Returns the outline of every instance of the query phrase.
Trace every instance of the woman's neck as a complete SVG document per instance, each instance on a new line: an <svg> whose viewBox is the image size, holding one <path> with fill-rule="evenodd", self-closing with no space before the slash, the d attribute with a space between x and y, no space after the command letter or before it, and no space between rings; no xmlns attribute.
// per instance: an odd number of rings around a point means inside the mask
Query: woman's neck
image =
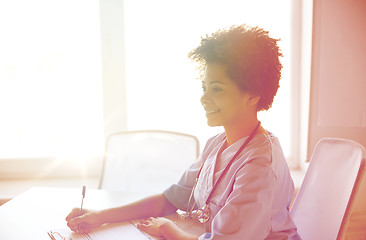
<svg viewBox="0 0 366 240"><path fill-rule="evenodd" d="M250 135L255 129L258 123L257 117L249 120L241 122L235 125L228 126L224 126L226 137L228 147L237 141L242 138ZM257 132L262 131L263 128L259 128L258 130L257 128Z"/></svg>

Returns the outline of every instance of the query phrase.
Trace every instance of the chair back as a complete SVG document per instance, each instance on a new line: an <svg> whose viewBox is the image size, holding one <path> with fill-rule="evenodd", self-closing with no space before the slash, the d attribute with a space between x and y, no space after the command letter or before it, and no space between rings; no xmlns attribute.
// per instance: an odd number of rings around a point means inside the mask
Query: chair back
<svg viewBox="0 0 366 240"><path fill-rule="evenodd" d="M152 130L134 131L121 132L113 134L107 139L102 173L99 188L107 190L131 192L146 195L160 193L172 184L176 183L187 167L195 161L199 153L199 143L197 138L191 135L175 132Z"/></svg>
<svg viewBox="0 0 366 240"><path fill-rule="evenodd" d="M355 142L350 140L330 138L324 138L318 143L313 154L307 171L300 189L291 209L290 213L298 229L298 233L303 240L325 240L344 239L345 233L355 201L358 195L366 191L359 186L364 182L365 162L365 150L363 146Z"/></svg>

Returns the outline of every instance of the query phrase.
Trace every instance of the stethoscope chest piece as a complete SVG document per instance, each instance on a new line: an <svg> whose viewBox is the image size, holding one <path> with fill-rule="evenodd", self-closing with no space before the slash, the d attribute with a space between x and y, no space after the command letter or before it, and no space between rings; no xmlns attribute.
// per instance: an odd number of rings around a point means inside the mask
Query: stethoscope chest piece
<svg viewBox="0 0 366 240"><path fill-rule="evenodd" d="M197 210L196 212L196 216L199 222L204 223L206 223L210 218L210 210L207 204L205 204L202 208Z"/></svg>

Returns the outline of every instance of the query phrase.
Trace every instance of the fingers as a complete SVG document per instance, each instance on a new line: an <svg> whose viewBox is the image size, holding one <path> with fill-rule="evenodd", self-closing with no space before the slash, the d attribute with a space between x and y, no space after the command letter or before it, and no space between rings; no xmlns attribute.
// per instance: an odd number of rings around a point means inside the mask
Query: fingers
<svg viewBox="0 0 366 240"><path fill-rule="evenodd" d="M161 222L160 222L162 218L157 217L159 218L150 217L142 220L140 222L137 226L140 230L145 232L153 236L160 237L162 237L163 236L159 228L161 224Z"/></svg>
<svg viewBox="0 0 366 240"><path fill-rule="evenodd" d="M148 227L152 226L152 221L155 219L151 217L149 218L148 218L140 220L140 223L138 224L137 225L138 228L145 231Z"/></svg>
<svg viewBox="0 0 366 240"><path fill-rule="evenodd" d="M67 221L67 225L72 231L76 232L80 232L80 229L83 224L86 211L83 210L81 213L79 208L74 208L70 213L65 219ZM85 229L84 227L83 229Z"/></svg>
<svg viewBox="0 0 366 240"><path fill-rule="evenodd" d="M140 222L138 225L137 223L137 228L143 231L148 233L150 232L149 229L153 226L151 222L147 221L144 221Z"/></svg>
<svg viewBox="0 0 366 240"><path fill-rule="evenodd" d="M79 216L83 213L85 213L84 209L81 213L80 210L80 208L75 208L73 209L72 210L65 219L67 221L69 221L74 218Z"/></svg>
<svg viewBox="0 0 366 240"><path fill-rule="evenodd" d="M159 218L150 217L145 219L140 220L140 222L141 223L137 224L137 227L143 230L145 230L149 228L150 227L157 227L161 224L158 223Z"/></svg>
<svg viewBox="0 0 366 240"><path fill-rule="evenodd" d="M73 218L67 222L67 225L72 231L77 232L78 232L79 226L81 222L82 224L82 219L80 217L77 217Z"/></svg>
<svg viewBox="0 0 366 240"><path fill-rule="evenodd" d="M83 215L83 216L76 217L70 220L67 224L68 227L73 231L79 233L85 233L90 232L91 228L90 224L88 222L88 217Z"/></svg>
<svg viewBox="0 0 366 240"><path fill-rule="evenodd" d="M156 218L151 217L144 219L140 220L140 224L143 225L147 225L151 224L151 222Z"/></svg>
<svg viewBox="0 0 366 240"><path fill-rule="evenodd" d="M139 221L141 222L150 222L156 219L157 218L151 217L147 218L146 218L142 220Z"/></svg>
<svg viewBox="0 0 366 240"><path fill-rule="evenodd" d="M75 217L75 208L66 216L65 220L68 221Z"/></svg>
<svg viewBox="0 0 366 240"><path fill-rule="evenodd" d="M98 227L103 224L101 220L96 211L85 210L84 209L80 215L80 209L73 209L71 213L66 217L67 223L67 225L72 231L80 233L87 233L89 232L94 228Z"/></svg>
<svg viewBox="0 0 366 240"><path fill-rule="evenodd" d="M88 224L81 223L80 225L79 223L77 230L75 232L82 234L88 233L90 232L92 228L87 225Z"/></svg>

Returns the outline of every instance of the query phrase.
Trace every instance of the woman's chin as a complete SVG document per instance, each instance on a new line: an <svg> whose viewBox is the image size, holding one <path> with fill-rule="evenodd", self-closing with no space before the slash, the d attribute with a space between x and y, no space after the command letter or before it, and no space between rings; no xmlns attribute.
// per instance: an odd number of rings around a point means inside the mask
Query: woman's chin
<svg viewBox="0 0 366 240"><path fill-rule="evenodd" d="M211 127L215 127L222 126L222 124L221 124L216 121L212 121L214 120L207 119L207 125Z"/></svg>

